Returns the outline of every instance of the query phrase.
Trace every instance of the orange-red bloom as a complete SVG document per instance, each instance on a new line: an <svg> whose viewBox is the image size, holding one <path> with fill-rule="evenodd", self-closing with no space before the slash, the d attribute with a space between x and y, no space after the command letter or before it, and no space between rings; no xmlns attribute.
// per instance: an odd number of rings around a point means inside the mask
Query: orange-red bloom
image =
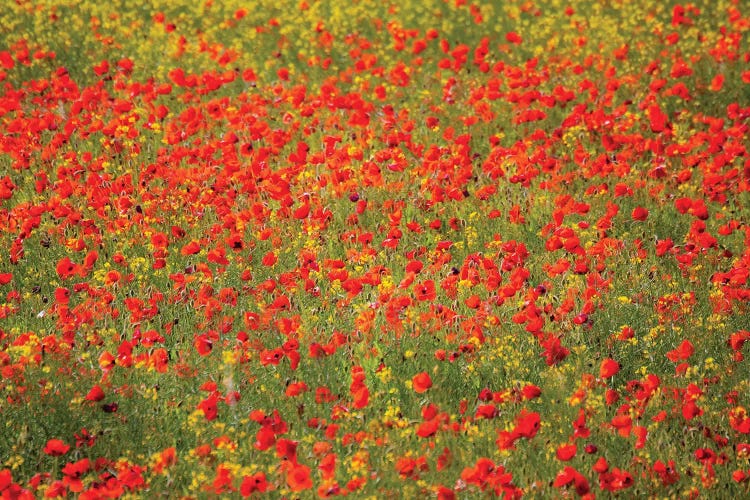
<svg viewBox="0 0 750 500"><path fill-rule="evenodd" d="M287 472L286 477L286 482L290 489L295 492L303 491L313 487L310 468L304 465L293 465Z"/></svg>
<svg viewBox="0 0 750 500"><path fill-rule="evenodd" d="M422 372L412 377L412 386L416 393L423 393L432 387L432 381L428 373Z"/></svg>
<svg viewBox="0 0 750 500"><path fill-rule="evenodd" d="M71 447L61 440L57 439L50 439L46 444L43 450L45 454L52 456L60 456L66 454Z"/></svg>
<svg viewBox="0 0 750 500"><path fill-rule="evenodd" d="M620 368L620 364L616 361L610 358L607 358L601 361L599 377L603 379L612 377L619 372Z"/></svg>

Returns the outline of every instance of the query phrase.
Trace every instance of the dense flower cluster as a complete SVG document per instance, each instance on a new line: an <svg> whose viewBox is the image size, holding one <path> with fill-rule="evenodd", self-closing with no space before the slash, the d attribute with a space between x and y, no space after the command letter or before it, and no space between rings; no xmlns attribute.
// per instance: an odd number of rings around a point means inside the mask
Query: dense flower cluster
<svg viewBox="0 0 750 500"><path fill-rule="evenodd" d="M0 415L0 496L11 498L61 497L294 495L463 498L481 495L546 497L747 495L750 487L750 393L746 362L750 306L750 10L738 0L698 3L427 0L423 2L239 2L60 2L18 1L0 14Z"/></svg>

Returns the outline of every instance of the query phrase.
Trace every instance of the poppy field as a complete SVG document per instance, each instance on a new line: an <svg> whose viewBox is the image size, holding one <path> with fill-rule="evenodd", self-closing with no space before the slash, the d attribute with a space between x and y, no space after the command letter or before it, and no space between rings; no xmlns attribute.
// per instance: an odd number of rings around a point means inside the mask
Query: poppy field
<svg viewBox="0 0 750 500"><path fill-rule="evenodd" d="M745 2L476 1L108 1L16 0L0 10L0 494L4 498L328 498L568 498L653 497L724 498L750 496L750 366L747 362L750 321L750 9Z"/></svg>

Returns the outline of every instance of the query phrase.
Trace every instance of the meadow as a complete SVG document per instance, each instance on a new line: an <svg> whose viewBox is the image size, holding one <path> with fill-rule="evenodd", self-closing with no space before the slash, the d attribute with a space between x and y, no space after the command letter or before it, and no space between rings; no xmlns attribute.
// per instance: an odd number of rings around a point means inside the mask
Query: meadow
<svg viewBox="0 0 750 500"><path fill-rule="evenodd" d="M318 1L16 0L0 12L0 498L438 498L739 498L750 495L750 372L745 345L750 338L750 9L745 2L541 1L475 2L464 0L322 2Z"/></svg>

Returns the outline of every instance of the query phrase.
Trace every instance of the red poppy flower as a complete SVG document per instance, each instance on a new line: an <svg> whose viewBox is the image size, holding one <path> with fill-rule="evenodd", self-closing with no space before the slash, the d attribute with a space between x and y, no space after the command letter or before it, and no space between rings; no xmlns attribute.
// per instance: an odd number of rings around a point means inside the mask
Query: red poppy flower
<svg viewBox="0 0 750 500"><path fill-rule="evenodd" d="M364 385L360 385L351 391L352 401L354 408L362 408L366 407L369 403L369 389Z"/></svg>
<svg viewBox="0 0 750 500"><path fill-rule="evenodd" d="M559 338L552 335L540 343L545 350L540 354L545 358L545 363L549 366L554 365L564 360L570 353L569 349L563 347Z"/></svg>
<svg viewBox="0 0 750 500"><path fill-rule="evenodd" d="M682 408L682 414L685 420L689 421L696 417L703 415L704 411L702 408L698 407L694 400L689 400L684 402Z"/></svg>
<svg viewBox="0 0 750 500"><path fill-rule="evenodd" d="M159 373L166 373L168 369L169 355L166 349L162 348L157 348L159 349L154 350L149 359L150 365Z"/></svg>
<svg viewBox="0 0 750 500"><path fill-rule="evenodd" d="M602 360L600 367L600 372L599 377L603 379L609 378L613 376L620 371L620 364L616 361L610 358L605 358L607 359Z"/></svg>
<svg viewBox="0 0 750 500"><path fill-rule="evenodd" d="M578 416L576 420L572 423L574 430L573 439L581 438L585 438L590 436L590 431L586 425L586 418L584 410L580 407Z"/></svg>
<svg viewBox="0 0 750 500"><path fill-rule="evenodd" d="M91 469L92 464L88 458L84 458L75 462L68 462L62 469L62 473L64 474L63 483L71 492L77 493L83 491L83 484L81 477Z"/></svg>
<svg viewBox="0 0 750 500"><path fill-rule="evenodd" d="M275 444L276 440L276 435L272 429L268 426L263 426L256 434L256 438L253 446L257 449L261 451L265 451Z"/></svg>
<svg viewBox="0 0 750 500"><path fill-rule="evenodd" d="M206 334L202 334L196 336L194 340L194 346L198 352L201 356L205 356L209 354L212 350L213 346L213 342Z"/></svg>
<svg viewBox="0 0 750 500"><path fill-rule="evenodd" d="M600 473L606 473L609 469L609 465L607 461L604 457L600 457L597 461L592 468L595 472Z"/></svg>
<svg viewBox="0 0 750 500"><path fill-rule="evenodd" d="M300 395L308 390L308 386L303 382L294 382L288 385L285 393L287 396L292 397Z"/></svg>
<svg viewBox="0 0 750 500"><path fill-rule="evenodd" d="M553 486L558 488L572 485L579 496L583 496L589 493L590 487L587 479L579 472L575 469L567 465L557 476L553 484Z"/></svg>
<svg viewBox="0 0 750 500"><path fill-rule="evenodd" d="M522 42L522 37L518 34L515 32L510 31L512 32L507 33L506 36L506 41L513 44L521 44Z"/></svg>
<svg viewBox="0 0 750 500"><path fill-rule="evenodd" d="M541 395L541 389L537 386L530 384L523 387L521 391L523 397L528 400L536 398Z"/></svg>
<svg viewBox="0 0 750 500"><path fill-rule="evenodd" d="M56 303L66 305L69 303L71 293L68 288L57 287L54 293Z"/></svg>
<svg viewBox="0 0 750 500"><path fill-rule="evenodd" d="M605 402L609 407L618 401L620 397L617 391L613 389L607 389L605 392Z"/></svg>
<svg viewBox="0 0 750 500"><path fill-rule="evenodd" d="M295 441L283 438L276 440L276 452L278 457L295 465L297 465L297 447L299 443Z"/></svg>
<svg viewBox="0 0 750 500"><path fill-rule="evenodd" d="M58 276L62 279L66 279L77 274L81 274L82 270L81 266L72 262L69 257L66 256L59 260L56 269Z"/></svg>
<svg viewBox="0 0 750 500"><path fill-rule="evenodd" d="M576 455L577 451L577 447L575 443L568 444L564 444L559 447L556 452L557 458L562 461L568 461L572 459Z"/></svg>
<svg viewBox="0 0 750 500"><path fill-rule="evenodd" d="M642 207L638 206L640 207L637 207L633 210L631 215L633 220L638 221L644 221L648 218L649 212L646 208Z"/></svg>
<svg viewBox="0 0 750 500"><path fill-rule="evenodd" d="M287 472L286 479L286 483L292 491L297 492L312 488L313 484L310 472L310 468L304 465L295 465Z"/></svg>
<svg viewBox="0 0 750 500"><path fill-rule="evenodd" d="M423 422L419 426L416 433L419 437L427 438L428 437L434 436L437 432L439 425L439 419L433 417L433 419Z"/></svg>
<svg viewBox="0 0 750 500"><path fill-rule="evenodd" d="M305 202L293 211L293 217L297 219L305 219L309 216L310 212L310 202Z"/></svg>
<svg viewBox="0 0 750 500"><path fill-rule="evenodd" d="M198 409L202 411L206 420L210 421L215 419L218 415L217 402L217 398L214 394L199 403Z"/></svg>
<svg viewBox="0 0 750 500"><path fill-rule="evenodd" d="M744 407L739 406L730 410L729 417L729 422L731 427L736 431L743 434L750 434L750 420Z"/></svg>
<svg viewBox="0 0 750 500"><path fill-rule="evenodd" d="M416 393L423 393L432 387L432 381L428 373L422 372L412 377L412 386Z"/></svg>
<svg viewBox="0 0 750 500"><path fill-rule="evenodd" d="M264 493L268 488L265 472L258 472L250 476L244 476L240 488L240 493L243 497L247 497L256 492Z"/></svg>
<svg viewBox="0 0 750 500"><path fill-rule="evenodd" d="M675 349L666 353L666 357L671 361L676 362L686 360L691 357L694 352L694 347L692 343L688 340L683 340L683 342Z"/></svg>
<svg viewBox="0 0 750 500"><path fill-rule="evenodd" d="M95 385L89 391L85 398L86 400L91 401L97 402L103 400L105 397L104 391L102 389L99 385Z"/></svg>
<svg viewBox="0 0 750 500"><path fill-rule="evenodd" d="M470 308L471 309L478 309L481 304L481 300L479 296L475 294L470 295L465 301L466 306Z"/></svg>
<svg viewBox="0 0 750 500"><path fill-rule="evenodd" d="M623 437L627 437L630 435L632 428L632 418L628 415L617 415L612 418L610 425L617 431L619 435Z"/></svg>
<svg viewBox="0 0 750 500"><path fill-rule="evenodd" d="M496 406L493 404L483 404L478 406L475 412L475 419L482 419L480 418L490 419L495 418L499 413Z"/></svg>
<svg viewBox="0 0 750 500"><path fill-rule="evenodd" d="M262 264L267 267L271 267L272 266L276 263L278 259L274 252L273 251L269 251L263 256L262 260Z"/></svg>
<svg viewBox="0 0 750 500"><path fill-rule="evenodd" d="M0 66L5 69L13 69L15 65L15 62L10 52L6 51L0 51Z"/></svg>
<svg viewBox="0 0 750 500"><path fill-rule="evenodd" d="M645 445L647 439L648 431L646 427L642 426L634 426L632 430L633 433L636 437L636 442L634 446L635 449L642 449Z"/></svg>
<svg viewBox="0 0 750 500"><path fill-rule="evenodd" d="M180 253L184 256L196 254L201 251L201 247L199 243L195 241L191 241L182 247Z"/></svg>
<svg viewBox="0 0 750 500"><path fill-rule="evenodd" d="M50 439L46 444L43 450L45 454L52 456L60 456L65 454L70 450L70 446L65 443L61 440L57 439Z"/></svg>
<svg viewBox="0 0 750 500"><path fill-rule="evenodd" d="M664 131L667 127L668 120L668 116L663 112L657 104L653 104L648 109L648 113L650 121L650 125L652 132L657 133Z"/></svg>
<svg viewBox="0 0 750 500"><path fill-rule="evenodd" d="M415 285L414 291L416 299L420 301L431 301L436 298L436 294L435 285L433 280L429 280Z"/></svg>
<svg viewBox="0 0 750 500"><path fill-rule="evenodd" d="M514 430L514 433L521 437L524 437L530 439L536 435L540 427L541 420L539 412L527 412L524 408L516 419L516 426Z"/></svg>

